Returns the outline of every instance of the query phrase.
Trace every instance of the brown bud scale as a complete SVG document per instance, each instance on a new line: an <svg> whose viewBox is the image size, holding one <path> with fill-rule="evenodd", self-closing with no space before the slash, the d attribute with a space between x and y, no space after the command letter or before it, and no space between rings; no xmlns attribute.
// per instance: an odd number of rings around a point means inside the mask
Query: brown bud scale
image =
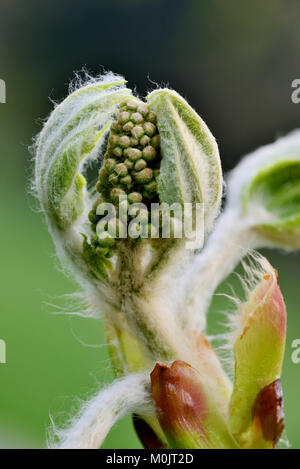
<svg viewBox="0 0 300 469"><path fill-rule="evenodd" d="M256 399L253 409L253 420L258 422L261 428L264 440L272 442L274 448L277 444L284 429L285 423L284 421L283 396L280 378L261 390Z"/></svg>

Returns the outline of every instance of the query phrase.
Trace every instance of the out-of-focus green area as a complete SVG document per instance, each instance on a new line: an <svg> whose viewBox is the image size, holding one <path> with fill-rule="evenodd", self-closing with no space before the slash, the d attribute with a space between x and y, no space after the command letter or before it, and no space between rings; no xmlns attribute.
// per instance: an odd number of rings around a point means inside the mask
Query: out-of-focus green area
<svg viewBox="0 0 300 469"><path fill-rule="evenodd" d="M300 78L299 61L300 55L299 2L274 0L243 2L237 0L185 1L89 1L83 2L29 0L22 4L14 0L1 0L0 5L0 78L7 82L7 104L0 104L1 211L0 336L7 344L7 364L0 364L0 447L44 447L51 414L57 422L62 422L79 403L78 397L84 398L112 379L101 322L53 313L63 309L72 311L72 303L60 296L76 291L76 286L60 272L55 260L51 239L29 193L31 166L28 144L40 128L40 119L49 113L52 106L47 97L56 100L64 96L73 71L85 66L94 75L103 67L125 75L141 94L153 86L151 82L167 83L187 97L211 128L218 140L225 170L232 168L241 155L285 132L299 126L300 106L291 103L291 80ZM288 437L294 448L300 448L299 420L300 365L291 362L291 342L300 335L299 286L300 280L299 255L266 252L272 263L279 271L280 284L286 300L289 314L287 350L283 375ZM140 448L129 417L116 425L104 445L108 448ZM213 333L222 318L218 312L228 308L228 301L216 295L210 316L209 332ZM219 290L229 292L224 284ZM237 279L233 276L232 282L236 287Z"/></svg>

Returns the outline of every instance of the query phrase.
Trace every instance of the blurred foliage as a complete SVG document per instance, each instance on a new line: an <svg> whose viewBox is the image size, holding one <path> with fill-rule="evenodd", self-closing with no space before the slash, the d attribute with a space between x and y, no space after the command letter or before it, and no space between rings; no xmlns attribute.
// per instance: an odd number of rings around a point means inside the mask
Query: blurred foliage
<svg viewBox="0 0 300 469"><path fill-rule="evenodd" d="M7 364L0 367L0 447L44 446L50 413L58 423L64 421L71 409L76 409L79 404L76 396L85 397L112 379L101 323L93 320L50 313L73 307L60 295L77 290L76 286L57 269L51 240L29 193L31 164L28 148L52 106L49 99L58 100L64 96L74 71L86 67L93 75L106 68L124 74L141 95L158 84L168 84L186 97L206 121L218 140L225 170L232 168L241 155L285 132L299 126L299 107L291 103L291 81L299 76L299 21L300 5L297 0L253 0L247 3L236 0L185 0L130 0L125 1L89 0L83 3L69 0L49 1L28 0L22 3L12 0L0 0L0 77L7 83L7 105L0 104L1 206L2 222L0 236L2 251L1 259L0 336L7 342ZM289 439L294 446L300 448L298 395L300 387L300 367L291 363L291 341L300 337L299 295L299 256L268 252L271 261L280 272L280 284L287 302L289 317L287 351L283 379ZM129 417L114 428L104 445L108 448L140 448ZM210 333L222 317L215 312L228 308L228 301L216 295L210 316ZM227 291L224 284L218 291Z"/></svg>

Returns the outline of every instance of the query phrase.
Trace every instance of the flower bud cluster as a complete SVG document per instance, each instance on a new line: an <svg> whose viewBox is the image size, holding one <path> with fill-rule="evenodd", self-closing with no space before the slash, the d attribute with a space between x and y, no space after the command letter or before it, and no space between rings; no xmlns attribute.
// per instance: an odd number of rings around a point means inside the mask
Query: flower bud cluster
<svg viewBox="0 0 300 469"><path fill-rule="evenodd" d="M156 124L157 117L155 112L149 109L147 104L135 98L129 98L121 103L117 119L111 126L107 149L104 158L104 163L99 173L99 178L96 189L99 194L89 214L89 218L93 232L92 243L99 254L103 254L107 257L111 257L114 252L113 247L117 241L106 230L109 224L105 222L103 233L99 237L97 233L97 226L101 220L101 215L97 214L97 209L101 203L108 202L115 205L117 217L109 221L116 229L117 237L121 237L126 227L120 215L119 201L123 201L122 205L124 210L128 212L129 220L138 215L142 215L142 203L147 207L153 202L158 202L156 179L159 175L161 158L160 151L160 139ZM145 209L144 230L151 231L148 223L149 215ZM137 234L133 226L134 239L140 239L144 233ZM140 209L130 211L130 205L140 204Z"/></svg>

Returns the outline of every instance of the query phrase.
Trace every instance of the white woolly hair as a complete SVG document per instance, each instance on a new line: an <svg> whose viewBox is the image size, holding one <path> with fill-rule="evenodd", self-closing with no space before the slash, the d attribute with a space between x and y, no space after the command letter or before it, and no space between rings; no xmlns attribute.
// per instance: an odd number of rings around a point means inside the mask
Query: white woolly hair
<svg viewBox="0 0 300 469"><path fill-rule="evenodd" d="M84 67L82 69L74 72L74 77L70 82L68 86L69 94L73 93L76 91L85 87L89 87L90 85L102 83L109 83L115 81L122 81L127 82L123 76L102 68L101 72L94 76Z"/></svg>
<svg viewBox="0 0 300 469"><path fill-rule="evenodd" d="M54 315L62 314L66 315L92 319L99 319L103 317L96 303L93 303L93 298L89 297L86 291L82 290L79 290L72 293L63 294L55 297L44 303L50 309L50 313Z"/></svg>
<svg viewBox="0 0 300 469"><path fill-rule="evenodd" d="M201 252L195 256L191 268L183 278L180 287L185 293L183 301L189 310L190 328L197 328L204 331L206 324L206 314L213 294L217 287L233 270L238 263L253 249L278 246L273 240L261 234L253 228L258 225L274 220L272 214L268 213L261 204L256 204L246 217L242 212L242 192L259 171L273 166L276 162L286 159L290 161L300 161L300 130L296 130L279 139L275 142L258 149L245 157L229 175L227 182L227 201L225 209L218 219L214 229ZM292 246L278 245L283 248L292 250Z"/></svg>
<svg viewBox="0 0 300 469"><path fill-rule="evenodd" d="M189 156L193 165L193 169L196 173L201 185L201 195L204 206L205 214L205 236L212 230L214 222L220 211L223 188L223 178L220 158L218 146L214 137L204 121L196 112L176 91L165 88L159 88L147 95L147 99L158 113L158 124L159 126L168 128L168 134L174 132L171 122L174 121L177 134L184 140L184 145L179 149L174 143L177 139L168 137L166 141L167 147L171 148L175 154L180 154L182 169L181 184L183 184L182 191L186 197L191 192L191 182L188 176L187 166L184 147L188 148ZM162 163L159 186L162 188L165 184L164 179L168 181L170 177L169 173L164 174ZM186 119L178 111L182 105L188 110L191 122L188 123ZM160 94L165 96L164 106L156 106L156 101L159 101ZM192 127L196 127L196 121L199 133L201 128L202 141L195 137L196 133ZM190 195L191 201L194 196ZM163 145L163 138L161 142Z"/></svg>
<svg viewBox="0 0 300 469"><path fill-rule="evenodd" d="M48 116L41 120L43 127L33 140L30 151L34 159L35 157L41 140L45 131L45 127L53 116L57 109L64 101L69 100L72 95L80 90L83 91L93 86L93 85L108 84L112 82L120 82L127 83L123 76L114 73L110 71L105 71L93 77L84 67L83 69L74 73L74 77L68 85L68 96L60 101L55 101L49 98L54 107L53 108ZM61 126L65 124L76 110L78 110L78 107L71 107L70 112L63 115L64 119L60 122ZM38 180L34 175L31 182L32 193L38 197L38 187L37 189ZM89 102L87 97L78 103L81 106ZM84 164L88 164L91 157L91 154L85 160Z"/></svg>
<svg viewBox="0 0 300 469"><path fill-rule="evenodd" d="M52 449L99 449L104 441L108 433L117 420L129 413L143 411L151 408L151 399L149 373L143 374L133 374L114 382L111 386L101 390L99 393L83 404L79 413L66 427L61 429L57 428L52 419L52 431L48 440L48 447Z"/></svg>
<svg viewBox="0 0 300 469"><path fill-rule="evenodd" d="M240 281L243 287L244 291L245 300L243 301L236 299L235 300L237 307L236 311L233 315L229 315L229 326L231 330L229 337L229 341L233 347L233 345L238 336L242 333L243 329L241 322L241 319L245 305L249 301L250 301L257 288L262 284L265 276L271 276L272 280L276 282L276 275L274 270L266 258L258 253L253 252L248 257L247 261L243 261L242 264L245 275L240 277ZM253 312L249 312L249 317L250 317Z"/></svg>
<svg viewBox="0 0 300 469"><path fill-rule="evenodd" d="M69 87L70 95L60 103L54 103L54 109L46 120L42 130L36 137L31 149L35 159L35 174L32 179L31 190L39 203L40 211L45 213L47 224L55 244L57 256L61 264L61 269L67 275L71 274L87 294L93 305L97 305L98 310L103 308L104 302L109 310L109 305L114 303L114 295L109 285L99 283L96 288L90 276L87 267L82 260L81 255L82 237L80 233L89 234L88 214L96 194L94 189L88 190L84 189L84 211L70 227L62 233L47 215L48 195L42 174L50 166L49 162L58 151L57 147L53 147L54 155L49 151L49 145L53 145L53 143L64 127L79 110L99 99L97 87L108 84L119 83L116 87L112 86L109 92L119 89L124 96L132 93L125 86L126 81L122 76L107 72L93 78L85 69L80 72L77 72ZM105 133L91 152L79 163L78 172L84 175L89 166L95 162L100 163L104 153ZM110 116L97 111L92 114L91 121L83 122L79 121L73 132L76 133L90 127L96 132L99 126L105 125L106 121ZM95 317L99 315L95 308L88 307L87 315L91 315L93 309Z"/></svg>
<svg viewBox="0 0 300 469"><path fill-rule="evenodd" d="M222 312L224 319L222 325L224 332L211 337L219 356L226 371L232 380L234 376L234 364L233 349L235 341L239 337L243 330L241 319L245 306L261 283L265 275L271 275L276 282L276 275L274 270L266 258L257 252L251 251L242 263L243 274L236 273L243 290L243 299L232 290L232 295L222 293L218 295L225 297L232 304L232 308Z"/></svg>

